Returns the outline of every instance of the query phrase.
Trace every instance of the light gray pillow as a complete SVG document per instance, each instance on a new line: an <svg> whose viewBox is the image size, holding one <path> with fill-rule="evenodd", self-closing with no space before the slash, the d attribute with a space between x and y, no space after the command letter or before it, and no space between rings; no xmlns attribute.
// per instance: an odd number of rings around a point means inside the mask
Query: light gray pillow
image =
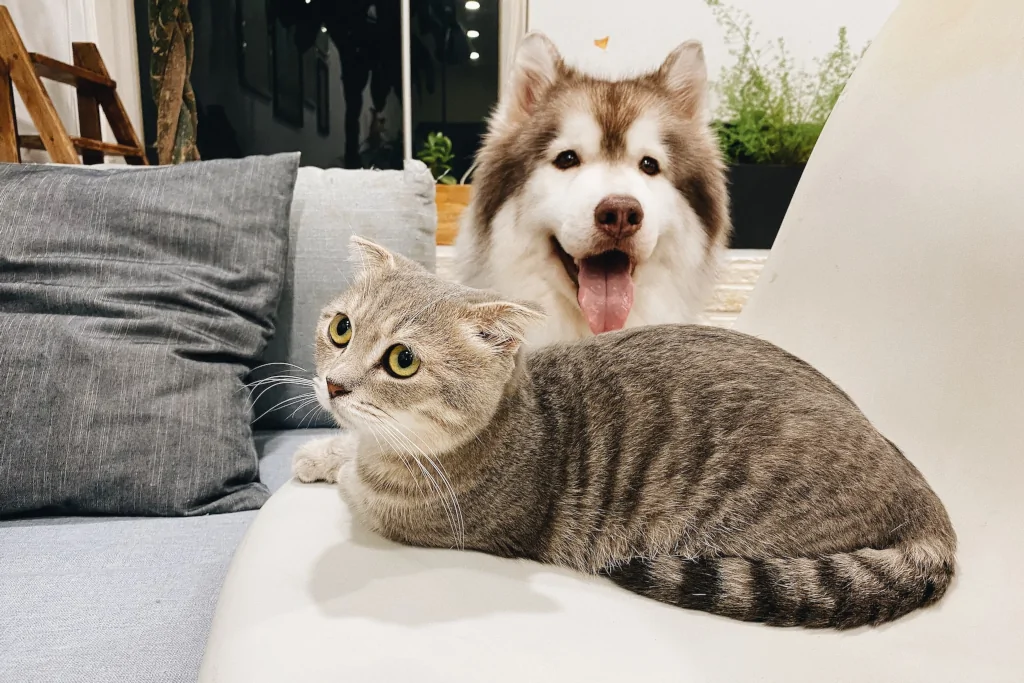
<svg viewBox="0 0 1024 683"><path fill-rule="evenodd" d="M313 372L313 333L321 308L350 284L355 271L349 261L349 237L354 234L366 237L410 258L433 271L435 266L436 216L434 179L424 163L410 160L403 171L360 171L303 167L299 172L291 214L291 245L287 279L279 310L279 330L263 355L266 366L253 373L253 381L276 376L307 377ZM272 381L258 386L254 411L256 429L275 429L334 426L332 421L317 408L308 385L290 383L277 386Z"/></svg>
<svg viewBox="0 0 1024 683"><path fill-rule="evenodd" d="M260 483L243 380L274 332L274 316L283 286L288 245L288 217L298 165L297 153L139 170L100 170L70 166L0 165L0 516L28 513L90 513L128 515L193 515L253 509L265 502L268 490Z"/></svg>

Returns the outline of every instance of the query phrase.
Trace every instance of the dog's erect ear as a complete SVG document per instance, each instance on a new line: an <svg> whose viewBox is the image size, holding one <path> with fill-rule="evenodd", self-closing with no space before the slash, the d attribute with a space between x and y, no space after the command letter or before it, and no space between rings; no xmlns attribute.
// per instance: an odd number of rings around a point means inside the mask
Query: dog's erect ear
<svg viewBox="0 0 1024 683"><path fill-rule="evenodd" d="M554 83L562 66L562 57L552 41L540 32L531 32L525 36L517 48L510 76L498 107L496 121L502 126L513 126L520 123L532 114L538 101Z"/></svg>
<svg viewBox="0 0 1024 683"><path fill-rule="evenodd" d="M497 301L473 305L469 310L470 318L478 330L479 335L499 352L514 353L524 340L526 331L530 325L546 318L545 313L538 305L527 302Z"/></svg>
<svg viewBox="0 0 1024 683"><path fill-rule="evenodd" d="M690 118L696 118L704 114L707 84L707 69L702 45L699 41L689 40L673 50L659 69L659 74L664 84L681 105L683 113Z"/></svg>
<svg viewBox="0 0 1024 683"><path fill-rule="evenodd" d="M350 256L354 262L359 263L364 272L379 272L396 269L397 265L395 256L383 247L359 236L351 236L350 241Z"/></svg>

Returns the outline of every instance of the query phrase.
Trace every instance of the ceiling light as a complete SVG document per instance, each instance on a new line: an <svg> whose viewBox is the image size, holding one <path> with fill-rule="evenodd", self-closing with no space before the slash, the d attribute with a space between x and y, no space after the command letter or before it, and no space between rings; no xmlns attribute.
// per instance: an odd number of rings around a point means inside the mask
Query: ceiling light
<svg viewBox="0 0 1024 683"><path fill-rule="evenodd" d="M305 0L305 4L310 4L312 0Z"/></svg>
<svg viewBox="0 0 1024 683"><path fill-rule="evenodd" d="M321 27L321 32L323 33L327 33L327 28L325 27Z"/></svg>
<svg viewBox="0 0 1024 683"><path fill-rule="evenodd" d="M473 60L478 60L480 56L479 52L474 51L470 53L470 59Z"/></svg>
<svg viewBox="0 0 1024 683"><path fill-rule="evenodd" d="M479 31L475 30L470 30L468 31L467 32L467 37L471 39L473 39L478 38L480 34Z"/></svg>
<svg viewBox="0 0 1024 683"><path fill-rule="evenodd" d="M472 11L479 10L480 8L480 3L476 0L470 0L465 3L465 9Z"/></svg>

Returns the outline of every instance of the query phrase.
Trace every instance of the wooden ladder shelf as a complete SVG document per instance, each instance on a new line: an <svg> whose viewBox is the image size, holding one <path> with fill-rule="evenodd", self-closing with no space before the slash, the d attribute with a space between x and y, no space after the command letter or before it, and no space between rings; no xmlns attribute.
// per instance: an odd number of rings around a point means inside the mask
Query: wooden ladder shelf
<svg viewBox="0 0 1024 683"><path fill-rule="evenodd" d="M44 55L28 52L6 7L0 4L0 162L21 162L21 148L47 151L53 162L67 164L101 164L106 156L123 156L128 164L148 165L144 148L135 131L95 44L82 42L72 43L75 64L67 64ZM77 92L80 137L70 136L60 119L50 97L42 83L43 78L74 86ZM39 135L18 135L13 96L16 87ZM100 115L101 107L116 138L117 144L103 142Z"/></svg>

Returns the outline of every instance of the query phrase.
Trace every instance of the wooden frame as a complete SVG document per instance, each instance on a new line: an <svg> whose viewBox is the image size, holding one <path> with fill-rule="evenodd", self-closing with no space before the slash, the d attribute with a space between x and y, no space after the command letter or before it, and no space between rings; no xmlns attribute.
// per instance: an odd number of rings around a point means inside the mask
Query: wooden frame
<svg viewBox="0 0 1024 683"><path fill-rule="evenodd" d="M21 159L18 141L17 122L14 110L14 93L9 70L5 61L0 58L0 161L5 162L20 163Z"/></svg>
<svg viewBox="0 0 1024 683"><path fill-rule="evenodd" d="M97 48L94 43L72 43L75 65L67 64L40 54L28 52L6 7L0 5L0 124L0 161L20 163L20 148L46 150L54 163L79 164L79 150L86 164L101 163L105 155L123 156L129 164L147 165L144 148L138 138ZM57 81L75 87L78 95L80 137L69 136L40 78ZM39 135L17 135L13 99L13 88L18 91ZM100 107L104 111L118 143L102 142Z"/></svg>

